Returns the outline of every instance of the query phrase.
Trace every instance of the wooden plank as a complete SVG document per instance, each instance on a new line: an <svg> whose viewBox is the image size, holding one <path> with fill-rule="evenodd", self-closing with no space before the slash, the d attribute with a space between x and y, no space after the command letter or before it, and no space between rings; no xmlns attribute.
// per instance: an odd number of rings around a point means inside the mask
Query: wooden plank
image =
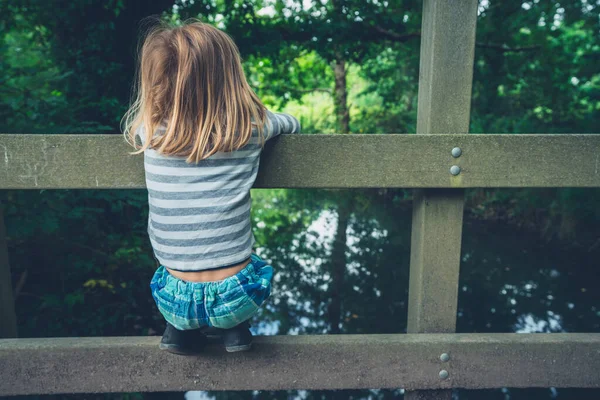
<svg viewBox="0 0 600 400"><path fill-rule="evenodd" d="M464 189L428 189L426 190L416 190L414 194L411 241L407 333L437 333L454 332L456 327L457 304L464 203ZM405 392L405 400L452 400L452 390L419 390Z"/></svg>
<svg viewBox="0 0 600 400"><path fill-rule="evenodd" d="M297 188L311 187L328 188L396 187L417 188L520 187L600 187L600 135L510 135L502 134L470 135L458 134L416 135L408 134L354 135L285 135L268 143L261 161L261 167L255 188ZM128 155L129 148L120 135L48 135L0 134L0 189L145 188L142 157ZM459 176L452 176L448 170L455 164L463 168ZM459 146L464 153L457 160L451 156L451 150Z"/></svg>
<svg viewBox="0 0 600 400"><path fill-rule="evenodd" d="M246 353L228 354L221 348L209 347L204 355L193 357L177 356L158 350L159 337L52 338L34 339L0 339L0 396L66 393L210 390L260 390L366 388L446 389L451 388L476 389L510 387L600 387L600 334L432 334L404 335L390 334L386 335L316 335L257 337L253 351ZM440 379L439 372L443 369L450 371L447 379ZM439 361L442 353L449 354L449 362Z"/></svg>
<svg viewBox="0 0 600 400"><path fill-rule="evenodd" d="M455 331L456 325L457 302L464 199L462 190L441 189L417 190L414 201L412 223L408 318L407 329L409 333L449 333Z"/></svg>
<svg viewBox="0 0 600 400"><path fill-rule="evenodd" d="M424 0L423 9L420 60L420 70L418 100L417 133L442 133L446 132L463 133L468 132L470 109L477 10L477 0Z"/></svg>
<svg viewBox="0 0 600 400"><path fill-rule="evenodd" d="M429 189L415 191L413 206L408 314L407 332L412 333L455 332L464 202L464 189L447 190ZM424 0L422 26L417 127L417 134L426 134L450 132L468 133L469 125L475 36L478 0ZM408 400L449 400L453 397L450 390L440 391L407 391L404 397ZM466 170L451 180L459 181L465 177ZM466 151L457 160L470 158ZM454 167L462 167L452 159Z"/></svg>
<svg viewBox="0 0 600 400"><path fill-rule="evenodd" d="M419 90L419 102L417 132L423 134L450 132L468 132L477 4L477 0L453 1L425 0L423 12ZM455 328L456 306L461 244L463 205L463 194L461 190L427 190L416 192L414 198L410 271L408 333L435 332L452 332ZM471 159L471 152L465 148L463 153L455 162ZM446 136L454 141L458 135L450 134ZM474 135L460 135L464 141ZM488 149L487 153L493 153L493 149Z"/></svg>
<svg viewBox="0 0 600 400"><path fill-rule="evenodd" d="M0 202L0 338L12 338L17 337L17 325L12 286L11 276L8 255L7 240L4 219L4 214L2 205Z"/></svg>

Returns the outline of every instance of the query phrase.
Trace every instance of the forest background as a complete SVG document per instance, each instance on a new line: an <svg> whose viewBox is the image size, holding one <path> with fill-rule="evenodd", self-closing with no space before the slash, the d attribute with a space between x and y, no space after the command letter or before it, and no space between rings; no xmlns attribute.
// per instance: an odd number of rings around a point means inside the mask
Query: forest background
<svg viewBox="0 0 600 400"><path fill-rule="evenodd" d="M120 134L119 123L130 101L138 36L145 16L156 15L176 25L191 16L225 29L239 45L249 83L269 108L298 116L305 134L415 133L422 1L410 0L151 0L21 0L0 2L0 133ZM411 191L402 189L379 190L253 190L254 229L261 254L272 261L278 272L273 300L255 322L256 332L269 334L405 332ZM33 190L0 192L6 221L20 337L67 336L160 335L165 324L153 305L147 284L155 266L146 233L147 199L143 190ZM464 332L511 332L600 331L600 301L597 272L600 255L600 189L468 190L457 329ZM474 133L600 133L600 2L593 0L479 1L470 130ZM397 398L402 391L375 390L334 392L223 393L206 395L228 398ZM518 391L508 389L486 393L489 399L598 398L598 391L556 390ZM181 394L132 394L113 397L181 397ZM478 398L475 392L457 392L461 399Z"/></svg>

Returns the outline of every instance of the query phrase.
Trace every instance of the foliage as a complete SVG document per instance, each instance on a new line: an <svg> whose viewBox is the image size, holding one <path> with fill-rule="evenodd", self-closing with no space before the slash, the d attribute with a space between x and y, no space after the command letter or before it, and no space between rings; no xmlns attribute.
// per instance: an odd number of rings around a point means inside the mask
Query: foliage
<svg viewBox="0 0 600 400"><path fill-rule="evenodd" d="M305 133L333 133L338 131L335 62L345 61L351 133L415 133L417 111L421 2L412 0L287 0L209 0L109 1L24 0L0 3L0 128L1 132L54 133L118 133L120 118L127 107L135 63L136 35L151 13L175 24L194 16L225 29L238 43L250 84L269 108L288 111L300 118ZM271 260L278 272L274 297L256 321L259 330L272 333L388 333L405 331L410 233L410 193L403 190L254 190L253 218L259 253ZM159 334L164 324L152 302L147 285L155 265L146 234L147 205L144 191L68 191L9 191L0 193L6 216L20 333L25 337ZM458 326L461 331L499 332L524 329L582 331L600 331L597 294L589 289L596 280L593 260L599 256L600 191L567 189L505 190L492 189L468 191ZM589 1L489 1L480 3L474 71L471 131L477 133L587 133L600 127L600 36L599 5ZM397 398L398 391L304 392L305 398ZM288 398L297 392L223 394L229 398ZM551 398L549 391L528 392L510 391L510 398ZM585 398L581 392L560 391L562 397ZM504 393L485 393L490 398Z"/></svg>
<svg viewBox="0 0 600 400"><path fill-rule="evenodd" d="M563 2L526 2L521 6L512 2L494 2L481 14L477 37L494 37L496 42L510 48L524 50L499 52L493 48L478 47L476 57L472 132L539 133L592 133L597 129L600 118L600 74L595 65L600 56L600 42L597 34L600 24L597 17L600 6L575 1L567 4Z"/></svg>

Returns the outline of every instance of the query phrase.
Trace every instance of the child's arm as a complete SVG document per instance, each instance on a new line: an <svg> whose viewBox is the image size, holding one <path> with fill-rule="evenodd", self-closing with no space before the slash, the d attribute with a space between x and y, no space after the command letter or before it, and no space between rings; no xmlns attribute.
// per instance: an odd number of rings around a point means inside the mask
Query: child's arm
<svg viewBox="0 0 600 400"><path fill-rule="evenodd" d="M268 121L265 128L264 135L266 141L280 134L289 134L300 133L300 124L298 120L294 117L288 114L280 113L274 113L268 110L267 111L267 117Z"/></svg>

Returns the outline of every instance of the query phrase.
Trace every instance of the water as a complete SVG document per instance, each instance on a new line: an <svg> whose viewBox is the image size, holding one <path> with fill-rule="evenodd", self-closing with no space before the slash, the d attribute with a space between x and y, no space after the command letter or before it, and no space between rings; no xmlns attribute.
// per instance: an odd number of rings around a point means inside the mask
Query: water
<svg viewBox="0 0 600 400"><path fill-rule="evenodd" d="M397 194L375 191L270 191L253 191L256 232L259 254L271 260L277 272L273 296L254 324L255 332L260 334L401 333L406 331L408 278L410 245L411 203ZM126 218L143 221L143 207L133 206L142 194L131 193L129 198L120 192L124 207L114 208L115 199L103 194L111 207L103 208L102 200L93 206L102 210L93 218L97 232L90 235L89 227L79 227L63 214L58 217L57 228L41 240L42 233L28 235L29 245L44 243L45 255L61 273L62 290L45 282L53 280L57 272L36 265L37 257L27 257L27 243L10 246L14 276L19 277L26 269L32 277L21 291L39 296L19 296L17 303L22 336L50 336L157 334L163 323L153 307L146 287L139 284L152 273L151 260L146 259L148 250L143 228L131 233ZM598 263L600 251L559 242L544 242L536 231L525 231L501 222L484 222L473 219L467 214L464 227L457 321L457 332L600 332L600 307ZM401 397L402 390L327 391L187 393L187 399L347 399L388 399ZM455 391L454 396L461 399L600 399L599 390L557 389L550 388L529 390ZM75 255L68 243L74 241L112 256L100 263L101 255L90 252ZM9 236L15 236L16 222L31 221L38 217L30 213L9 215ZM89 280L104 277L113 288L98 286L81 290ZM67 314L72 319L63 325L50 323ZM49 201L47 192L27 201ZM114 224L101 224L98 220L119 221L120 230L115 230ZM66 237L68 242L61 246L51 241ZM64 266L66 262L80 267L74 270ZM336 238L344 230L346 236L342 242ZM134 244L137 250L123 255ZM165 394L143 395L164 398ZM42 335L36 326L46 327ZM181 398L181 394L173 394L167 397ZM103 236L109 243L97 242ZM107 291L114 294L106 300ZM340 262L343 274L338 275ZM90 316L90 308L97 311ZM81 304L75 299L82 296Z"/></svg>

